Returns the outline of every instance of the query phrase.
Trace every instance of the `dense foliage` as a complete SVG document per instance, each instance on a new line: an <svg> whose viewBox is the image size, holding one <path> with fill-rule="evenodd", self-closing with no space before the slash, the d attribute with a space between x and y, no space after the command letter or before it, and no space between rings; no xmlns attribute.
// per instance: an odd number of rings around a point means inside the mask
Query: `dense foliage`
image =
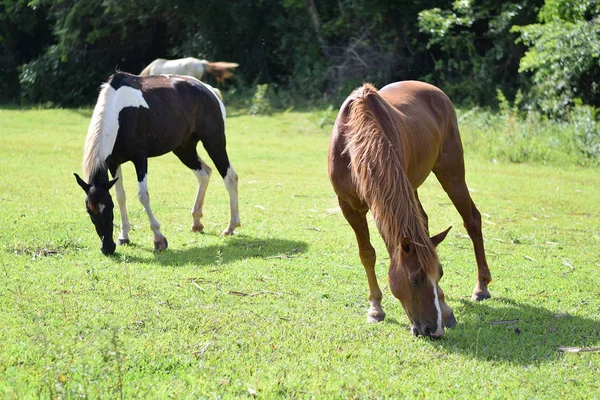
<svg viewBox="0 0 600 400"><path fill-rule="evenodd" d="M311 0L233 0L226 3L215 0L199 2L188 0L112 0L97 2L78 0L0 0L0 90L0 102L19 101L73 106L92 103L99 84L117 69L137 73L153 58L191 56L213 60L234 61L240 64L237 86L246 87L265 84L305 98L340 97L366 79L378 85L400 79L422 79L441 86L456 103L497 106L496 95L498 89L512 100L520 89L523 94L522 107L540 111L552 118L568 119L568 110L577 103L598 107L600 102L600 4L595 0L457 0L449 6L440 0L396 1L384 0L345 0L318 2Z"/></svg>

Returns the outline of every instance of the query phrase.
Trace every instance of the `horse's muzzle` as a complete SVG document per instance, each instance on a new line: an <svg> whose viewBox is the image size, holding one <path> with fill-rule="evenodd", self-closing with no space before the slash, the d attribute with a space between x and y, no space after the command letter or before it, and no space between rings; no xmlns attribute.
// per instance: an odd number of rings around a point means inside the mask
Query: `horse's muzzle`
<svg viewBox="0 0 600 400"><path fill-rule="evenodd" d="M421 336L428 337L435 340L441 338L445 333L443 328L439 326L439 328L434 325L425 323L425 324L419 326L415 325L416 324L411 325L411 330L414 336Z"/></svg>
<svg viewBox="0 0 600 400"><path fill-rule="evenodd" d="M102 244L101 250L104 255L111 255L115 252L116 246L116 245L113 240L111 242Z"/></svg>

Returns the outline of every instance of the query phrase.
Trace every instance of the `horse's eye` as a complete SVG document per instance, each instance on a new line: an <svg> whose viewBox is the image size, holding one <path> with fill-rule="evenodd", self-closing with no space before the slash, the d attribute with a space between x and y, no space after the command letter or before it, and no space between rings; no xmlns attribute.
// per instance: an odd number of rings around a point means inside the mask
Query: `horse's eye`
<svg viewBox="0 0 600 400"><path fill-rule="evenodd" d="M411 285L415 286L419 286L423 281L419 273L415 273L417 274L410 274L409 277L409 281Z"/></svg>

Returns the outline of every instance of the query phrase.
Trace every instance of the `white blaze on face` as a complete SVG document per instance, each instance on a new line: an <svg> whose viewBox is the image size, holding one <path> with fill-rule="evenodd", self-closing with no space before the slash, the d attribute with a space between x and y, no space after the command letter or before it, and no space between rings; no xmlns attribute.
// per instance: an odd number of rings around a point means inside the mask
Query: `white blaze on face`
<svg viewBox="0 0 600 400"><path fill-rule="evenodd" d="M123 86L116 90L111 86L107 85L104 90L106 89L104 109L105 113L104 118L104 125L102 133L101 146L99 155L101 160L105 160L112 152L116 139L119 127L119 114L125 107L140 107L149 108L149 107L143 96L141 90L127 86Z"/></svg>
<svg viewBox="0 0 600 400"><path fill-rule="evenodd" d="M103 212L105 208L105 204L99 203L99 212L101 213Z"/></svg>
<svg viewBox="0 0 600 400"><path fill-rule="evenodd" d="M430 280L433 287L434 300L434 304L437 312L437 321L436 332L443 332L442 317L441 307L440 306L438 294L438 289L437 284L434 280Z"/></svg>

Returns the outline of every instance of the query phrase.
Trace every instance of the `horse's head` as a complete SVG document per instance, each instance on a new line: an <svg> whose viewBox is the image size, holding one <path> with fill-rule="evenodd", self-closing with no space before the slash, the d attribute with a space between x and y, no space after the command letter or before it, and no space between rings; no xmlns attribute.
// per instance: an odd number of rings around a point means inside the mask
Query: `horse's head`
<svg viewBox="0 0 600 400"><path fill-rule="evenodd" d="M95 227L96 231L102 242L101 250L104 255L109 255L114 253L116 246L113 240L113 233L114 205L109 191L118 178L111 181L97 184L89 184L84 181L75 173L76 181L86 194L86 209Z"/></svg>
<svg viewBox="0 0 600 400"><path fill-rule="evenodd" d="M420 335L433 338L440 338L444 333L444 326L453 328L456 324L452 309L445 303L443 292L438 283L444 273L434 248L446 237L449 229L431 238L431 248L424 244L412 242L407 236L402 238L395 259L391 260L390 269L388 277L390 289L395 297L399 299L410 320L412 332L416 336ZM429 256L423 256L428 254L430 250Z"/></svg>

